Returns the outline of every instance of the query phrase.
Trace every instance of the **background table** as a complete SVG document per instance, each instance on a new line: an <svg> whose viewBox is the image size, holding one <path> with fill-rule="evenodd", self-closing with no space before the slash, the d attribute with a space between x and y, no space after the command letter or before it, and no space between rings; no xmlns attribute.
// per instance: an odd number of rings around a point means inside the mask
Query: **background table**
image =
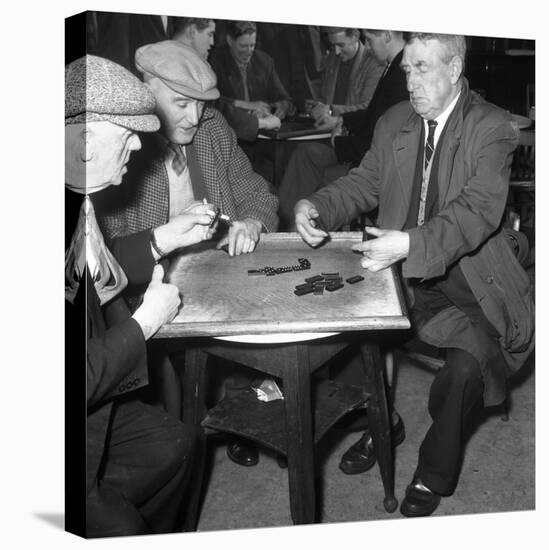
<svg viewBox="0 0 549 550"><path fill-rule="evenodd" d="M276 189L278 188L285 172L287 165L295 147L302 141L316 141L328 143L331 136L331 132L322 131L314 127L314 120L310 118L306 119L300 118L282 121L279 131L269 130L260 130L257 136L259 140L266 140L272 143L273 172L272 177L272 182Z"/></svg>
<svg viewBox="0 0 549 550"><path fill-rule="evenodd" d="M383 376L384 369L374 331L399 330L410 328L395 270L389 269L373 274L362 269L359 255L352 252L351 245L361 240L361 233L333 233L329 242L317 249L309 248L296 233L263 234L254 253L235 258L204 243L181 255L172 265L168 273L169 280L179 286L184 298L184 307L175 319L160 330L156 337L181 340L185 347L185 365L181 376L183 387L183 419L188 422L201 422L206 415L203 399L205 365L209 354L229 359L281 378L284 390L284 401L269 407L263 408L263 421L254 422L251 413L252 402L241 402L236 409L223 402L208 414L205 422L214 427L253 438L288 456L288 469L292 517L295 523L315 522L314 443L342 414L368 399L369 418L385 491L385 507L389 511L396 509L390 428ZM366 379L365 391L357 393L352 388L326 383L311 389L310 374L357 339L361 346ZM339 272L343 279L361 273L365 280L322 295L295 296L293 289L306 278L324 272ZM312 269L267 276L248 276L248 270L270 266L277 267L298 264L298 258L308 258ZM278 435L267 420L268 409L277 422ZM280 422L280 414L284 414L285 422ZM340 333L326 337L326 333Z"/></svg>

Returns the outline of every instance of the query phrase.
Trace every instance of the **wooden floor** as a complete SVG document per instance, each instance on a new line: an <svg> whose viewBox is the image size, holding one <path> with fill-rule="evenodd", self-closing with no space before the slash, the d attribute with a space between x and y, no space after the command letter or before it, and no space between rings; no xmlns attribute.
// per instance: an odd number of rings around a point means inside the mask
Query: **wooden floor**
<svg viewBox="0 0 549 550"><path fill-rule="evenodd" d="M488 414L486 420L472 437L467 447L460 481L454 496L443 499L434 516L442 516L496 512L526 511L535 509L535 409L534 402L535 384L534 357L519 374L511 391L510 419L506 422L502 421L498 412ZM211 445L211 472L199 524L199 531L243 529L291 525L286 470L280 468L272 455L262 452L258 466L247 468L235 464L227 458L225 445L220 441ZM383 491L377 466L365 474L346 476L338 468L339 459L346 448L358 438L360 434L343 432L334 429L318 449L319 491L321 503L321 519L323 523L342 522L358 522L378 520L414 521L402 517L399 512L388 514L383 507ZM430 422L426 407L428 391L434 375L408 362L403 362L399 368L395 404L405 422L407 438L396 452L396 495L400 502L415 469L418 449Z"/></svg>

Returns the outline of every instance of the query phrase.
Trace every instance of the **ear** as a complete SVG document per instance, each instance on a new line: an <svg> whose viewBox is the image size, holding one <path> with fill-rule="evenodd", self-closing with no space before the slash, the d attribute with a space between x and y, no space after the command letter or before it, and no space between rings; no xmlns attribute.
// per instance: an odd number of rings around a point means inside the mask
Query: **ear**
<svg viewBox="0 0 549 550"><path fill-rule="evenodd" d="M193 24L189 27L190 31L190 35L191 39L194 39L198 31L197 30L196 24Z"/></svg>
<svg viewBox="0 0 549 550"><path fill-rule="evenodd" d="M79 142L80 160L84 162L90 162L93 158L93 132L88 125L87 127L82 130L78 137L79 138Z"/></svg>
<svg viewBox="0 0 549 550"><path fill-rule="evenodd" d="M384 34L385 42L387 43L391 42L392 38L392 32L390 31L385 31Z"/></svg>
<svg viewBox="0 0 549 550"><path fill-rule="evenodd" d="M451 60L449 64L450 72L450 77L453 85L457 83L463 71L463 59L459 56L454 56Z"/></svg>
<svg viewBox="0 0 549 550"><path fill-rule="evenodd" d="M227 34L225 37L227 44L231 47L233 46L233 42L232 37Z"/></svg>

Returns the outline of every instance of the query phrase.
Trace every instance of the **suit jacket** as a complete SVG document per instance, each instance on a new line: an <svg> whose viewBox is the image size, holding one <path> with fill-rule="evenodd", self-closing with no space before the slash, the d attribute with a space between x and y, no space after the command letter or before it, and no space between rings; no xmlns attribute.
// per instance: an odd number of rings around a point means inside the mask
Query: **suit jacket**
<svg viewBox="0 0 549 550"><path fill-rule="evenodd" d="M243 109L235 108L233 104L234 99L245 99L244 85L239 68L227 44L213 50L210 58L210 62L217 76L221 98L217 101L217 106L226 118L240 140L255 141L258 131L258 123L256 115L249 113ZM250 101L264 101L268 103L283 100L291 100L276 71L273 59L267 53L256 49L253 54L247 69L247 84Z"/></svg>
<svg viewBox="0 0 549 550"><path fill-rule="evenodd" d="M407 278L430 279L444 275L449 267L458 262L467 282L485 315L500 335L499 342L508 367L517 370L534 348L534 315L533 292L528 276L518 262L500 225L506 202L512 153L518 142L518 130L508 113L484 100L470 90L465 79L461 95L447 123L446 137L442 145L438 170L438 213L421 227L409 228L410 244L409 256L402 262L402 274ZM311 197L326 227L334 227L354 219L361 213L379 207L378 223L381 228L403 230L409 209L420 142L422 120L413 110L409 102L402 102L391 108L378 122L371 147L358 167ZM458 308L452 307L442 311L418 329L418 335L427 342L438 347L457 347L473 353L483 368L487 360L483 349L473 348L467 336L471 321ZM490 386L485 388L485 403L489 404L493 397Z"/></svg>
<svg viewBox="0 0 549 550"><path fill-rule="evenodd" d="M270 190L268 182L253 171L249 161L237 143L236 135L216 108L207 107L192 144L186 147L188 162L194 193L197 200L207 197L208 201L236 220L249 217L260 221L267 232L275 231L278 225L278 199ZM169 180L156 136L142 135L142 151L133 153L122 185L106 189L101 195L101 202L94 203L98 220L104 234L108 239L125 238L139 232L148 234L151 229L167 223L169 216ZM113 241L114 250L130 248L120 242ZM143 236L135 235L129 238L139 239Z"/></svg>
<svg viewBox="0 0 549 550"><path fill-rule="evenodd" d="M321 85L321 101L326 104L331 104L333 115L340 115L347 112L366 109L370 102L382 73L384 69L362 43L360 43L351 72L347 97L344 105L333 105L333 100L341 59L332 52L327 57Z"/></svg>
<svg viewBox="0 0 549 550"><path fill-rule="evenodd" d="M393 60L384 76L380 79L367 109L343 113L343 122L350 135L336 137L334 141L338 162L343 163L349 162L354 166L359 164L365 152L369 149L377 121L390 107L401 101L407 100L409 96L404 71L400 68L403 52L402 49Z"/></svg>
<svg viewBox="0 0 549 550"><path fill-rule="evenodd" d="M70 335L80 339L83 335L71 332L71 328L79 327L85 318L86 356L86 380L79 376L78 370L83 367L79 364L67 365L67 369L77 369L68 372L66 392L80 394L82 389L73 384L85 385L86 395L86 425L84 434L66 434L69 441L79 441L79 437L83 435L86 460L86 495L96 483L100 464L103 457L114 403L117 398L148 384L147 358L145 340L140 326L131 316L127 305L120 294L101 307L95 287L86 267L85 278L81 283L74 304L66 303L66 322ZM131 275L132 280L142 283L149 281L154 263L148 239L142 241L140 246L135 245L131 253L121 255L123 270ZM79 415L84 412L84 403L73 402L70 398L66 401L71 404L66 413L68 417ZM66 215L70 216L70 204L75 202L74 194L68 191ZM69 353L67 358L77 361L77 355ZM72 208L72 215L78 212L78 208ZM76 200L81 202L82 197L77 195ZM78 484L78 478L70 481ZM71 231L66 234L70 241Z"/></svg>

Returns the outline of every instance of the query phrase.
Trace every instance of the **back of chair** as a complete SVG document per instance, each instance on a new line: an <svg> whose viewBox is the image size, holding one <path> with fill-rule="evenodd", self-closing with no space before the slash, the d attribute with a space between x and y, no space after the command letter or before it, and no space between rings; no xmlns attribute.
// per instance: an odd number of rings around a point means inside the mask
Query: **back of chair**
<svg viewBox="0 0 549 550"><path fill-rule="evenodd" d="M519 142L512 161L510 183L511 187L519 187L533 189L535 180L535 129L524 129L520 131Z"/></svg>

